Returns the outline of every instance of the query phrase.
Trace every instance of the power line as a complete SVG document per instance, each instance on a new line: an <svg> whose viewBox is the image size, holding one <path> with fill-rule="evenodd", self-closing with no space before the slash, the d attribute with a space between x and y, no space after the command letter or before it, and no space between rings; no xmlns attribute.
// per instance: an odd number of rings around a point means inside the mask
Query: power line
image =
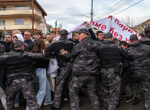
<svg viewBox="0 0 150 110"><path fill-rule="evenodd" d="M129 7L116 13L112 15L114 15L118 14L136 5L145 0L142 0L138 2L133 5L132 5Z"/></svg>

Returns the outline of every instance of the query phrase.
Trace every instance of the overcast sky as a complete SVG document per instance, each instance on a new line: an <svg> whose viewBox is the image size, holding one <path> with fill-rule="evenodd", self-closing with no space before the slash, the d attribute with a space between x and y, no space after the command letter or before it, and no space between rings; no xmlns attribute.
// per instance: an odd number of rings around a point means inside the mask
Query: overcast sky
<svg viewBox="0 0 150 110"><path fill-rule="evenodd" d="M78 24L80 24L85 21L90 21L91 4L91 0L37 0L39 3L47 13L46 22L54 27L55 25L55 21L58 21L58 27L60 23L61 24L64 29L70 29ZM150 0L144 0L141 2L141 0L93 0L94 14L94 20L96 20L107 17L110 15L115 15L113 16L121 20L124 19L125 21L128 15L132 20L133 20L135 25L136 25L148 19L150 19L150 13L149 15L150 9L150 5L149 7L150 1ZM117 13L133 5L139 1L140 3L127 10L120 13ZM121 2L118 1L123 1Z"/></svg>

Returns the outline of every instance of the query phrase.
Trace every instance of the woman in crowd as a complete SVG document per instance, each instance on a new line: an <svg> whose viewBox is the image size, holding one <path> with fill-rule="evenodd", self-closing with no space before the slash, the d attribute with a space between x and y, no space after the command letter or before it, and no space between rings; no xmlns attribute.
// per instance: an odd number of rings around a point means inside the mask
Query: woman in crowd
<svg viewBox="0 0 150 110"><path fill-rule="evenodd" d="M46 70L48 67L49 59L45 59L44 61L36 62L35 61L36 65L37 70L36 68L36 74L38 78L39 82L39 90L37 94L37 102L41 108L41 106L43 101L43 99L44 101L44 105L53 104L53 101L51 101L51 92L50 85L47 78ZM44 53L45 46L45 42L41 39L37 39L39 40L36 40L34 44L33 49L31 52L34 53ZM44 100L44 97L46 99Z"/></svg>

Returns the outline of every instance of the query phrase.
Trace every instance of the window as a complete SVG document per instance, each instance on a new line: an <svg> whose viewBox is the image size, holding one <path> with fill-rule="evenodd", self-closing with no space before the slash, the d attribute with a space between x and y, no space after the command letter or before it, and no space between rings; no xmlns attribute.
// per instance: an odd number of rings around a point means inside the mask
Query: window
<svg viewBox="0 0 150 110"><path fill-rule="evenodd" d="M27 10L29 8L25 5L23 6L15 6L15 10Z"/></svg>
<svg viewBox="0 0 150 110"><path fill-rule="evenodd" d="M0 6L0 11L6 10L6 6Z"/></svg>
<svg viewBox="0 0 150 110"><path fill-rule="evenodd" d="M5 26L5 20L0 20L0 26Z"/></svg>
<svg viewBox="0 0 150 110"><path fill-rule="evenodd" d="M24 19L15 19L15 25L24 25Z"/></svg>

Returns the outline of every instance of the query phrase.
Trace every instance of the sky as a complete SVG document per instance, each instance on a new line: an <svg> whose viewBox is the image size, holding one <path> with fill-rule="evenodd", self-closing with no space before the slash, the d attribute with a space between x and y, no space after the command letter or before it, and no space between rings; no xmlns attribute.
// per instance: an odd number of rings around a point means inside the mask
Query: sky
<svg viewBox="0 0 150 110"><path fill-rule="evenodd" d="M55 27L55 21L57 21L57 26L59 26L59 24L62 24L62 28L64 29L68 29L68 30L79 24L83 23L85 21L91 21L91 15L90 17L91 9L91 0L37 0L38 2L43 8L46 11L47 15L45 18L46 18L46 22L54 27ZM93 0L93 10L94 14L93 18L94 20L98 20L110 16L108 15L112 15L117 18L121 20L128 21L127 17L128 18L130 18L134 25L140 24L141 23L148 19L150 19L150 13L149 15L150 9L150 5L149 7L150 1L150 0ZM135 4L137 3L139 3L138 4L124 11L121 10L123 10ZM117 13L121 11L123 11L121 13Z"/></svg>

